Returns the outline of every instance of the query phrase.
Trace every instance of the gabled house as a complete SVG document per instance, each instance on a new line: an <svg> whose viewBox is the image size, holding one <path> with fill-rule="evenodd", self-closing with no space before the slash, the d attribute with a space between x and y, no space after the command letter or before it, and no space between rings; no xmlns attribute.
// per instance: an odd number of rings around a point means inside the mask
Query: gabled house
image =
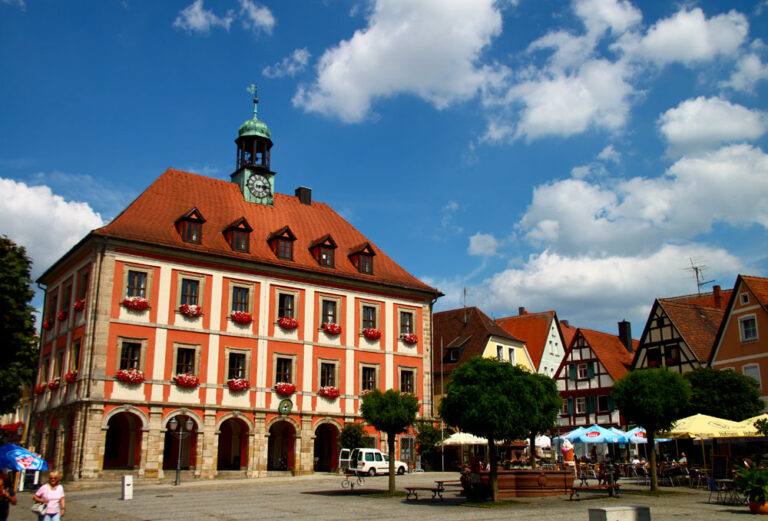
<svg viewBox="0 0 768 521"><path fill-rule="evenodd" d="M716 335L724 314L732 290L721 290L720 286L714 286L712 292L700 294L656 299L649 315L632 364L633 369L663 366L684 373L707 366Z"/></svg>
<svg viewBox="0 0 768 521"><path fill-rule="evenodd" d="M632 360L632 351L638 343L631 339L630 323L624 321L619 323L619 336L583 328L578 328L559 368L555 376L559 392L564 401L564 405L558 419L558 430L562 432L581 426L597 424L607 427L612 426L619 426L624 423L620 413L614 406L610 396L614 383L627 374Z"/></svg>
<svg viewBox="0 0 768 521"><path fill-rule="evenodd" d="M768 278L764 278L738 275L733 291L726 307L724 317L719 328L709 360L710 367L717 369L732 369L754 378L760 385L763 400L768 404L768 395L764 381L768 384Z"/></svg>
<svg viewBox="0 0 768 521"><path fill-rule="evenodd" d="M523 366L532 372L536 371L523 341L511 335L476 307L467 307L433 314L433 323L434 355L433 360L435 417L437 414L437 409L454 370L473 356L478 356L492 358Z"/></svg>
<svg viewBox="0 0 768 521"><path fill-rule="evenodd" d="M519 315L499 319L495 322L511 335L524 341L536 371L547 376L553 377L563 358L567 344L561 332L557 315L555 311L532 313L526 311L524 307L519 307Z"/></svg>

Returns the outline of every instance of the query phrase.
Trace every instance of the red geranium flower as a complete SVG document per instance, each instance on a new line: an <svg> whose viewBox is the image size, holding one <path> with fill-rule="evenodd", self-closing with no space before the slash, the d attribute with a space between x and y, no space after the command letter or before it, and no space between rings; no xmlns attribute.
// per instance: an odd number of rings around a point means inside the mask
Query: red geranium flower
<svg viewBox="0 0 768 521"><path fill-rule="evenodd" d="M187 373L183 373L178 375L174 378L174 381L178 387L193 388L198 387L200 382L198 377L194 375Z"/></svg>
<svg viewBox="0 0 768 521"><path fill-rule="evenodd" d="M74 370L76 371L70 371L65 374L65 381L69 384L71 384L75 382L78 374L78 371Z"/></svg>
<svg viewBox="0 0 768 521"><path fill-rule="evenodd" d="M122 302L122 305L128 309L136 311L141 311L145 310L149 308L149 301L142 297L136 296L131 297L125 297Z"/></svg>
<svg viewBox="0 0 768 521"><path fill-rule="evenodd" d="M143 382L145 378L143 372L137 369L125 369L117 371L116 378L120 381L124 383L133 384L139 384Z"/></svg>
<svg viewBox="0 0 768 521"><path fill-rule="evenodd" d="M189 317L194 318L199 317L203 314L202 307L198 305L183 304L179 308L179 312Z"/></svg>
<svg viewBox="0 0 768 521"><path fill-rule="evenodd" d="M240 325L247 325L251 323L253 319L251 314L245 312L239 311L231 313L230 317L232 321Z"/></svg>
<svg viewBox="0 0 768 521"><path fill-rule="evenodd" d="M401 336L402 341L406 344L410 345L414 345L418 343L418 339L417 335L413 334L405 334Z"/></svg>
<svg viewBox="0 0 768 521"><path fill-rule="evenodd" d="M274 390L282 396L286 397L292 395L295 391L295 385L290 383L280 382L275 385Z"/></svg>
<svg viewBox="0 0 768 521"><path fill-rule="evenodd" d="M280 317L277 322L279 326L283 329L288 330L292 330L297 328L299 324L297 320L289 317Z"/></svg>
<svg viewBox="0 0 768 521"><path fill-rule="evenodd" d="M85 303L85 299L81 299L74 302L74 310L78 312L83 310L84 308Z"/></svg>
<svg viewBox="0 0 768 521"><path fill-rule="evenodd" d="M364 329L362 332L363 336L369 340L377 340L381 338L382 334L378 329L372 328L367 328L369 329Z"/></svg>
<svg viewBox="0 0 768 521"><path fill-rule="evenodd" d="M343 331L340 325L333 323L322 323L321 327L326 334L333 335L338 335Z"/></svg>
<svg viewBox="0 0 768 521"><path fill-rule="evenodd" d="M231 379L227 381L228 388L233 392L241 392L247 390L250 386L249 381L245 379L239 378Z"/></svg>
<svg viewBox="0 0 768 521"><path fill-rule="evenodd" d="M326 386L321 388L320 387L318 394L327 398L332 399L339 397L340 393L338 389L332 386Z"/></svg>

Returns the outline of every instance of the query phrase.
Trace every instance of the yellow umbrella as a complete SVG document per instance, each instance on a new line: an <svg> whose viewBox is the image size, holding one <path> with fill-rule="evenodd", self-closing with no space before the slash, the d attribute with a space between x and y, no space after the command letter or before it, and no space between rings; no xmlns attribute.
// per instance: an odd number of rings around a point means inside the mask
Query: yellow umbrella
<svg viewBox="0 0 768 521"><path fill-rule="evenodd" d="M701 438L705 439L731 437L739 437L756 435L756 430L752 425L747 425L743 422L737 422L729 420L701 414L697 414L692 416L678 420L670 431L663 434L665 437L676 438Z"/></svg>
<svg viewBox="0 0 768 521"><path fill-rule="evenodd" d="M768 413L764 413L762 414L739 422L747 428L751 428L755 430L755 434L753 435L758 435L757 430L754 426L755 422L759 420L768 420Z"/></svg>

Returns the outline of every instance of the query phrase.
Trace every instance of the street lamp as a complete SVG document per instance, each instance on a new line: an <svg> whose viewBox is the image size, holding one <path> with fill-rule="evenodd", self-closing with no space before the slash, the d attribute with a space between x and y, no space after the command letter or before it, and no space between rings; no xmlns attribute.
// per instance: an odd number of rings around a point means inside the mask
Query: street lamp
<svg viewBox="0 0 768 521"><path fill-rule="evenodd" d="M194 427L194 423L192 419L188 417L184 423L180 423L176 417L173 417L168 423L169 433L174 436L177 437L178 441L177 454L178 452L176 471L176 476L174 485L176 486L180 485L181 459L182 440L191 434Z"/></svg>

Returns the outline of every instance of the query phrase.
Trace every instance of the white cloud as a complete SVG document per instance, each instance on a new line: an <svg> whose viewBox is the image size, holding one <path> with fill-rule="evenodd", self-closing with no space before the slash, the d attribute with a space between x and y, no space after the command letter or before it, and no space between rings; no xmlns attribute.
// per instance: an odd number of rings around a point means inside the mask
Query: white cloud
<svg viewBox="0 0 768 521"><path fill-rule="evenodd" d="M726 100L714 97L709 98L699 97L681 102L678 106L667 111L659 117L658 122L661 132L673 150L680 151L703 149L724 143L758 139L768 130L768 118L764 112L749 109L741 105L733 104Z"/></svg>
<svg viewBox="0 0 768 521"><path fill-rule="evenodd" d="M312 54L305 48L294 50L291 55L284 58L281 62L268 66L263 69L263 74L270 78L275 78L289 76L294 76L305 69Z"/></svg>
<svg viewBox="0 0 768 521"><path fill-rule="evenodd" d="M592 256L635 255L650 251L667 242L689 240L709 231L714 223L723 222L737 226L759 225L768 228L768 157L761 149L745 145L732 145L706 154L682 158L672 165L661 178L636 178L625 181L608 179L599 184L572 178L535 187L532 201L518 225L531 243L555 253L570 256L580 254Z"/></svg>
<svg viewBox="0 0 768 521"><path fill-rule="evenodd" d="M267 7L259 5L251 0L240 0L241 9L240 13L242 20L242 24L244 28L256 32L263 31L268 34L271 34L276 22L272 13Z"/></svg>
<svg viewBox="0 0 768 521"><path fill-rule="evenodd" d="M614 149L613 145L608 145L598 154L597 158L606 161L610 161L617 164L620 163L621 158L621 154Z"/></svg>
<svg viewBox="0 0 768 521"><path fill-rule="evenodd" d="M491 0L377 0L367 27L324 53L319 61L317 79L313 85L300 87L293 99L294 105L312 111L334 116L346 122L358 122L368 117L373 99L408 93L420 97L440 109L458 100L465 100L475 95L480 87L491 81L494 73L490 68L477 65L482 52L501 31L502 23L498 2Z"/></svg>
<svg viewBox="0 0 768 521"><path fill-rule="evenodd" d="M610 29L613 33L621 34L641 22L642 18L641 12L627 1L607 0L573 0L573 11L581 18L589 33L603 33Z"/></svg>
<svg viewBox="0 0 768 521"><path fill-rule="evenodd" d="M204 9L203 4L203 0L196 0L181 11L173 23L173 27L179 28L191 33L200 33L207 34L213 29L218 28L222 28L228 31L231 24L234 19L234 13L230 9L225 16L221 17L214 14L213 11Z"/></svg>
<svg viewBox="0 0 768 521"><path fill-rule="evenodd" d="M450 201L441 208L441 217L440 226L433 235L433 239L440 241L446 241L448 237L457 235L463 232L463 228L460 223L456 221L456 215L460 209L460 205L454 201Z"/></svg>
<svg viewBox="0 0 768 521"><path fill-rule="evenodd" d="M31 186L9 179L0 178L0 220L3 224L3 228L0 232L26 248L28 256L33 260L32 277L36 278L91 230L104 224L100 215L92 210L87 203L64 200L61 196L53 194L48 186Z"/></svg>
<svg viewBox="0 0 768 521"><path fill-rule="evenodd" d="M15 5L19 7L22 11L25 11L26 7L25 1L23 0L0 0L0 3L10 5Z"/></svg>
<svg viewBox="0 0 768 521"><path fill-rule="evenodd" d="M732 88L733 90L751 93L756 85L759 81L768 79L768 64L764 64L758 54L750 53L741 57L737 63L734 71L728 80L719 82L719 86L725 88Z"/></svg>
<svg viewBox="0 0 768 521"><path fill-rule="evenodd" d="M673 62L681 62L687 65L714 59L719 56L735 55L745 40L748 33L748 21L744 15L733 10L707 19L703 11L698 7L690 10L683 8L671 17L659 21L650 28L644 36L627 33L616 46L635 59L651 61L661 65Z"/></svg>
<svg viewBox="0 0 768 521"><path fill-rule="evenodd" d="M498 254L497 250L499 246L499 242L490 234L477 233L470 238L470 243L468 248L468 252L470 255L483 256L494 256Z"/></svg>

